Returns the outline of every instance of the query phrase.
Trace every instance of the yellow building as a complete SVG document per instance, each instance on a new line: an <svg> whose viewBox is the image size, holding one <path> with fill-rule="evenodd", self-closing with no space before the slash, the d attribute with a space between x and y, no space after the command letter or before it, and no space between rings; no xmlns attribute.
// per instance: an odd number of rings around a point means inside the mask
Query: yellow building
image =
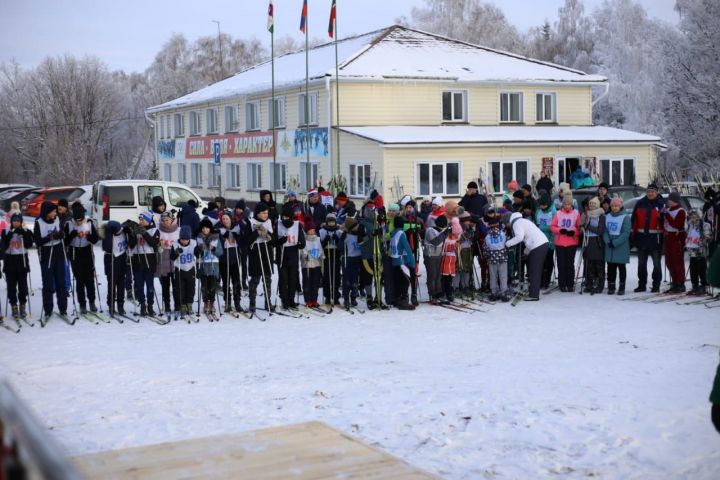
<svg viewBox="0 0 720 480"><path fill-rule="evenodd" d="M309 109L305 113L305 51L288 54L275 58L275 109L271 99L271 61L261 64L178 99L147 109L156 122L157 150L161 178L189 184L205 196L217 195L221 187L226 197L256 200L259 189L302 192L319 181L325 184L338 173L347 178L349 197L364 198L376 187L386 198L395 199L400 195L461 197L469 180L483 179L490 190L500 193L511 179L530 184L544 169L556 184L566 181L577 168L612 185L646 184L653 173L658 153L664 147L659 137L592 124L593 88L598 99L608 91L607 78L399 26L392 27L339 41L339 123L336 104L335 45L327 44L309 50ZM220 165L214 164L215 143L220 145Z"/></svg>

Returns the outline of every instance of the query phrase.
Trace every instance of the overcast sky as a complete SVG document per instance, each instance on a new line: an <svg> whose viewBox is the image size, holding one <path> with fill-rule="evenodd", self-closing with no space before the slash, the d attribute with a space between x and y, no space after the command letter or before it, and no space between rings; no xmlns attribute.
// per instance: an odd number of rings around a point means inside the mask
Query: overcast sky
<svg viewBox="0 0 720 480"><path fill-rule="evenodd" d="M217 25L211 20L218 20L222 31L241 38L257 37L269 46L269 34L266 29L268 0L4 0L0 0L0 63L14 59L24 66L35 66L45 57L68 53L77 56L88 54L97 56L111 68L128 71L142 71L147 68L162 45L174 33L183 33L190 41L204 35L217 35ZM353 33L363 33L393 24L395 19L403 15L410 17L411 7L425 5L424 0L337 0L340 37ZM552 22L556 19L558 8L564 0L495 0L511 22L521 31L542 24L546 18ZM292 35L302 40L299 26L302 0L275 0L276 36ZM326 38L331 0L308 0L310 36ZM673 9L674 0L640 0L651 16L676 24L677 16ZM589 11L601 4L603 0L584 0Z"/></svg>

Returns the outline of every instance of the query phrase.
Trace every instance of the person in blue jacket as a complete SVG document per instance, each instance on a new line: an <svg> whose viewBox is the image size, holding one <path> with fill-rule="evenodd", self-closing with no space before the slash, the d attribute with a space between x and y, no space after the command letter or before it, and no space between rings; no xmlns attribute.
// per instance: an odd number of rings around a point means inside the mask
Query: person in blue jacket
<svg viewBox="0 0 720 480"><path fill-rule="evenodd" d="M554 268L554 236L551 231L551 224L556 213L556 209L548 193L543 193L538 201L538 208L535 213L535 223L548 239L548 250L543 265L540 288L543 289L548 289L552 279Z"/></svg>
<svg viewBox="0 0 720 480"><path fill-rule="evenodd" d="M604 254L607 265L608 295L624 295L625 291L626 275L626 266L629 262L630 252L631 215L624 209L623 200L619 197L614 197L610 203L610 210L605 217L606 228L603 234L603 240L605 245ZM616 291L616 280L617 272L619 272L619 283Z"/></svg>
<svg viewBox="0 0 720 480"><path fill-rule="evenodd" d="M395 297L394 306L401 310L413 310L416 308L409 303L408 294L410 271L414 271L416 267L415 258L404 231L404 226L405 220L399 215L394 218L394 229L390 238L389 244L395 284Z"/></svg>

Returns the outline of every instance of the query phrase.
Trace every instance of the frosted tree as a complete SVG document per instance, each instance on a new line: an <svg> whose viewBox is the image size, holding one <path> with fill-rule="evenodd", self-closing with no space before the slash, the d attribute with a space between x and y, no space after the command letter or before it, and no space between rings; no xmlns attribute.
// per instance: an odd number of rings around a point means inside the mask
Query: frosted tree
<svg viewBox="0 0 720 480"><path fill-rule="evenodd" d="M710 168L716 172L720 165L720 4L717 0L677 0L676 8L680 15L680 38L672 42L666 42L666 53L668 61L668 68L664 80L667 87L668 100L666 109L669 131L682 164L704 171Z"/></svg>
<svg viewBox="0 0 720 480"><path fill-rule="evenodd" d="M586 72L594 72L595 68L593 29L591 19L585 15L583 0L565 0L564 5L558 9L558 20L555 26L555 44L556 52L553 59L554 63L573 68Z"/></svg>

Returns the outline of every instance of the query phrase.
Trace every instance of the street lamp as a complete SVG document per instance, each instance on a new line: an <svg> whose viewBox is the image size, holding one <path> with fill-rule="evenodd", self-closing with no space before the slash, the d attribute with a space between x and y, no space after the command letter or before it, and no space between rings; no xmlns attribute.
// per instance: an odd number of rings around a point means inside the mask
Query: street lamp
<svg viewBox="0 0 720 480"><path fill-rule="evenodd" d="M219 57L220 77L220 79L224 78L223 60L222 55L221 33L220 28L220 21L214 20L210 21L217 24L218 32Z"/></svg>

